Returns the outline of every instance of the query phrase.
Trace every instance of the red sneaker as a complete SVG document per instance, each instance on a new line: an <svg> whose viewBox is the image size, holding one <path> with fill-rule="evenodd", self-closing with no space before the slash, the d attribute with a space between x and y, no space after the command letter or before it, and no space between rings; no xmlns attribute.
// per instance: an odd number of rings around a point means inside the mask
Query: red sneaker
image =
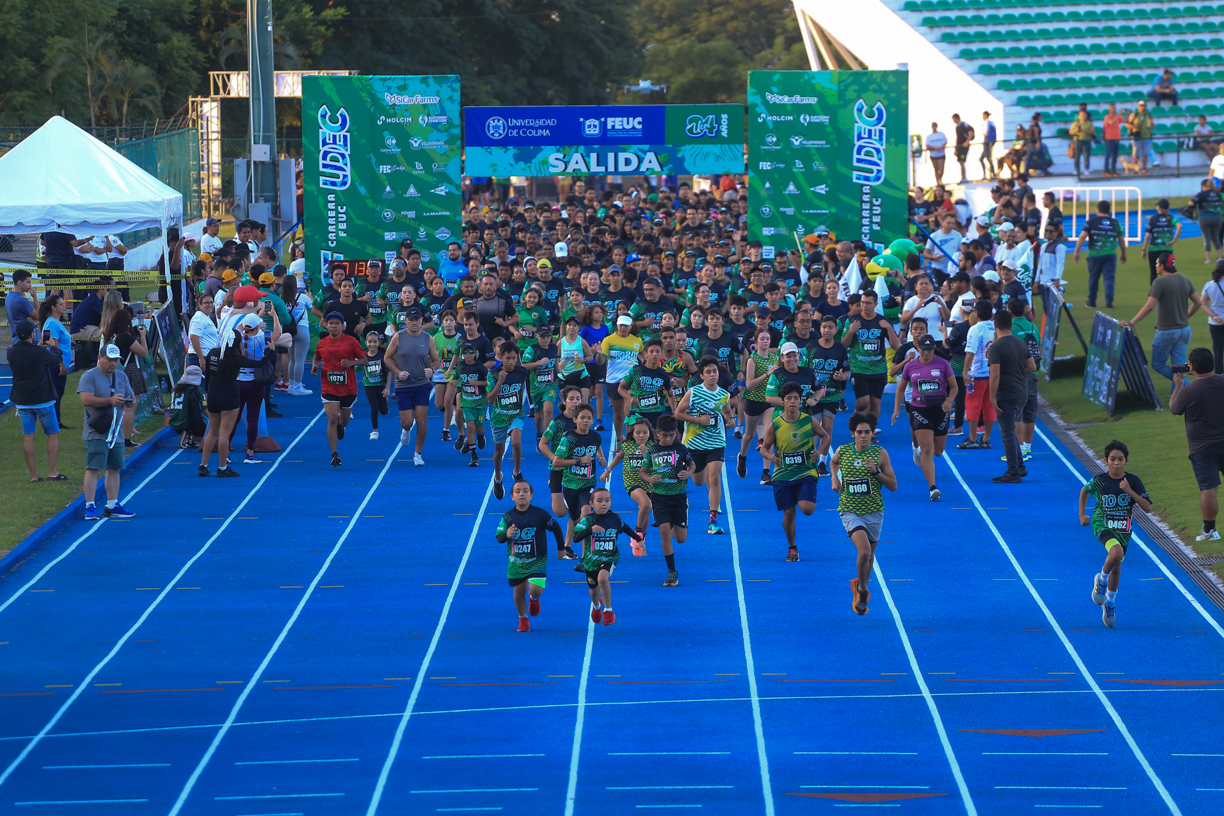
<svg viewBox="0 0 1224 816"><path fill-rule="evenodd" d="M603 610L602 604L599 608L592 605L590 615L593 622L597 624L602 620Z"/></svg>
<svg viewBox="0 0 1224 816"><path fill-rule="evenodd" d="M852 593L853 597L853 607L856 614L861 615L867 614L868 610L868 602L870 599L870 591L860 592L857 583L858 579L856 578L851 580Z"/></svg>
<svg viewBox="0 0 1224 816"><path fill-rule="evenodd" d="M605 609L602 617L604 626L612 625L616 621L616 616L613 610L609 609Z"/></svg>
<svg viewBox="0 0 1224 816"><path fill-rule="evenodd" d="M530 632L530 623L528 617L519 617L518 621L518 625L517 632Z"/></svg>
<svg viewBox="0 0 1224 816"><path fill-rule="evenodd" d="M529 614L532 616L536 616L540 613L541 605L539 598L529 598Z"/></svg>

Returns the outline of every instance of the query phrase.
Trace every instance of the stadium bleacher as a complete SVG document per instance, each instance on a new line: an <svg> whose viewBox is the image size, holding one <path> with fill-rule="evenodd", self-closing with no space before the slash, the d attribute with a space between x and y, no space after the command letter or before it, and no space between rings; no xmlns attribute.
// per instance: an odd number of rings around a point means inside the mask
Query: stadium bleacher
<svg viewBox="0 0 1224 816"><path fill-rule="evenodd" d="M1031 0L1018 12L1016 3L1003 0L885 0L904 20L1005 104L1009 130L1040 112L1044 122L1054 126L1054 136L1066 136L1066 126L1074 119L1080 103L1086 103L1098 127L1110 102L1117 103L1119 111L1130 110L1145 97L1163 68L1173 69L1179 105L1148 106L1156 122L1154 136L1157 153L1178 150L1177 138L1190 134L1202 114L1214 132L1224 131L1224 3L1164 3L1147 0Z"/></svg>

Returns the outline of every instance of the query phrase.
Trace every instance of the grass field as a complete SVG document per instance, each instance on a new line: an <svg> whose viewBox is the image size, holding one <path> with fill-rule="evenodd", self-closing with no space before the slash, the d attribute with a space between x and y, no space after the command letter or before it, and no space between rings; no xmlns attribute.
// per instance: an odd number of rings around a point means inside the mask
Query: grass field
<svg viewBox="0 0 1224 816"><path fill-rule="evenodd" d="M1064 320L1060 330L1058 356L1074 354L1076 359L1056 363L1053 382L1041 381L1041 392L1067 424L1085 425L1076 432L1098 455L1112 438L1125 442L1131 450L1130 468L1152 489L1156 513L1202 556L1224 554L1221 542L1201 543L1193 541L1200 528L1199 493L1190 469L1183 420L1167 411L1171 382L1148 368L1165 410L1157 411L1132 399L1120 383L1116 411L1112 417L1081 395L1084 353L1070 325ZM1119 264L1114 309L1107 312L1118 319L1131 319L1146 300L1149 286L1149 270L1137 247L1132 247L1126 264ZM1087 296L1087 257L1074 265L1069 256L1064 275L1067 280L1066 295L1081 331L1088 338L1094 311L1085 307ZM1211 266L1203 263L1201 238L1179 240L1175 254L1181 272L1191 279L1198 291L1210 277ZM1193 335L1190 347L1211 346L1206 315L1201 311L1190 318ZM1150 347L1155 328L1155 315L1149 315L1134 329L1150 361ZM1103 292L1096 302L1103 307Z"/></svg>
<svg viewBox="0 0 1224 816"><path fill-rule="evenodd" d="M0 492L5 498L5 513L0 514L0 557L81 494L84 471L83 411L75 389L82 373L74 372L68 377L63 406L64 420L71 428L60 432L59 470L70 479L64 482L45 481L48 471L46 440L40 428L35 438L36 465L44 482L30 483L23 454L21 425L15 409L11 408L0 415L0 460L9 464L0 471ZM137 427L143 433L135 440L148 439L165 422L159 413Z"/></svg>

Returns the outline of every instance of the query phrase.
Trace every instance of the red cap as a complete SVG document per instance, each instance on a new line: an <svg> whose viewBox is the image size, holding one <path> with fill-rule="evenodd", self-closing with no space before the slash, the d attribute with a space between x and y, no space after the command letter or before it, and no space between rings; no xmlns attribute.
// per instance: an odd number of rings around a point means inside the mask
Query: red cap
<svg viewBox="0 0 1224 816"><path fill-rule="evenodd" d="M249 285L240 287L234 291L234 300L235 304L242 303L256 303L260 301L262 294L257 287Z"/></svg>

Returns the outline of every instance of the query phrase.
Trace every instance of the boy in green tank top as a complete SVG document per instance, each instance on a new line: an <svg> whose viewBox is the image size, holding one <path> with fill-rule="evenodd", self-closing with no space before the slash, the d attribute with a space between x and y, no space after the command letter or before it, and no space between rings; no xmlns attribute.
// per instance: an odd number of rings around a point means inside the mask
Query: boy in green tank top
<svg viewBox="0 0 1224 816"><path fill-rule="evenodd" d="M799 562L796 540L797 509L809 517L815 510L817 497L816 438L823 440L829 435L818 417L802 413L803 386L793 381L782 384L780 392L784 410L775 414L766 430L761 450L762 457L775 465L771 479L776 507L783 515L783 526L788 542L787 562Z"/></svg>
<svg viewBox="0 0 1224 816"><path fill-rule="evenodd" d="M867 615L870 596L868 584L874 564L874 555L882 527L884 505L880 486L896 491L897 479L893 471L887 451L872 442L876 421L875 415L855 411L850 417L849 426L854 442L839 447L833 455L831 465L831 488L839 494L839 514L844 527L858 551L857 566L858 576L851 580L854 612L860 615Z"/></svg>

